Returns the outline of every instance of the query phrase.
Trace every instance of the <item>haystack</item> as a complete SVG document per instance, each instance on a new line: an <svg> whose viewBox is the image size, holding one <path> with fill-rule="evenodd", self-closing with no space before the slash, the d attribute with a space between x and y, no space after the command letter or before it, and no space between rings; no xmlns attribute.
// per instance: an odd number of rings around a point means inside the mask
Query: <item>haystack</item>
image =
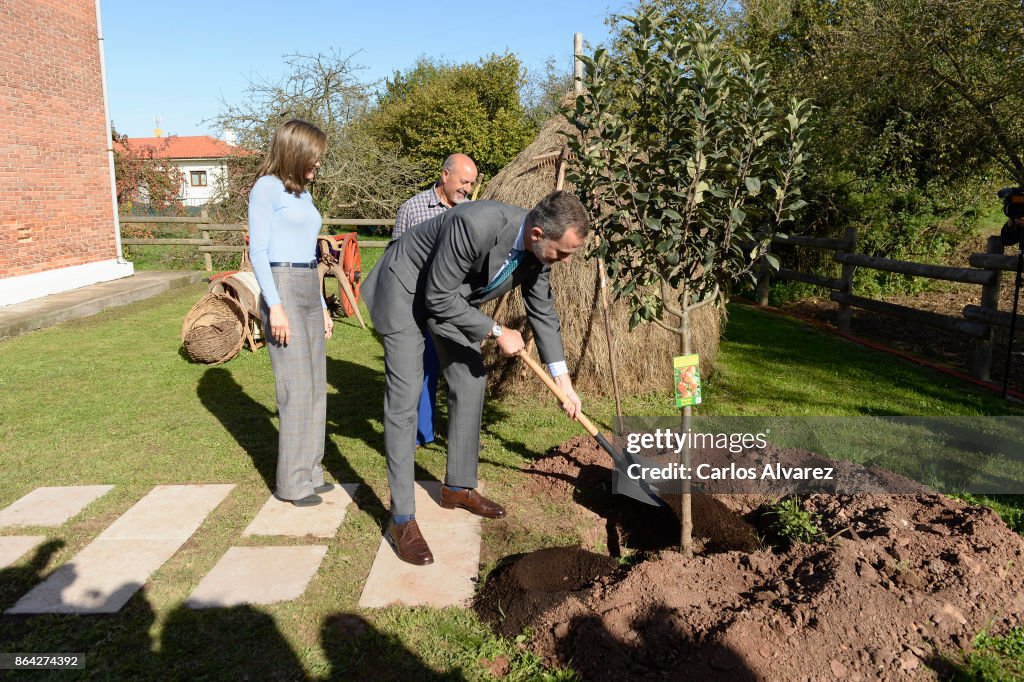
<svg viewBox="0 0 1024 682"><path fill-rule="evenodd" d="M583 396L612 395L611 370L597 275L597 259L579 253L567 263L554 264L551 279L561 323L567 363L576 388ZM672 356L679 355L679 337L653 324L642 324L632 331L628 328L629 313L626 301L613 301L609 282L609 314L619 388L623 394L672 391ZM543 125L535 140L485 185L480 198L497 200L531 209L541 198L555 189L561 167L566 162L563 152L567 142L561 131L575 133L575 129L563 116L557 115ZM500 395L533 393L547 394L543 384L523 369L521 361L501 358L491 344L484 344L491 369L491 389ZM720 312L707 306L692 316L693 352L700 353L701 371L705 378L713 371L721 327ZM525 314L521 293L515 289L498 314L498 320L511 327L524 328ZM489 303L483 311L494 314L497 303ZM562 188L571 192L573 187L566 182Z"/></svg>

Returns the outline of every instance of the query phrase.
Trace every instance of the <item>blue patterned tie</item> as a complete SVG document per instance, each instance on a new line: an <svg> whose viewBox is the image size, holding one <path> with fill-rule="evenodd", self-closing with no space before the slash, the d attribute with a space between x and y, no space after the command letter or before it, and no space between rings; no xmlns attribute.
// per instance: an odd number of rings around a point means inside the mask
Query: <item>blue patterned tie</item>
<svg viewBox="0 0 1024 682"><path fill-rule="evenodd" d="M483 294L488 293L499 287L502 283L510 277L526 255L526 251L522 250L512 249L511 254L509 259L495 277L482 291Z"/></svg>

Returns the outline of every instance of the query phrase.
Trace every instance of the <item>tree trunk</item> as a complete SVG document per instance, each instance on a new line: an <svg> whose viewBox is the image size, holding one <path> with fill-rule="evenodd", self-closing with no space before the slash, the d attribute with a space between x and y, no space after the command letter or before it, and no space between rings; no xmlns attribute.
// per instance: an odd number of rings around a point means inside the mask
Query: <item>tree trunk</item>
<svg viewBox="0 0 1024 682"><path fill-rule="evenodd" d="M693 556L692 530L693 525L689 473L691 465L690 446L689 438L687 436L680 453L680 472L686 472L686 477L681 479L680 512L681 528L680 545L681 553L688 558ZM681 319L680 350L682 355L689 355L692 351L691 332L689 307L686 303L686 292L684 287L682 302ZM686 404L681 411L681 432L684 436L690 432L692 420L692 407Z"/></svg>

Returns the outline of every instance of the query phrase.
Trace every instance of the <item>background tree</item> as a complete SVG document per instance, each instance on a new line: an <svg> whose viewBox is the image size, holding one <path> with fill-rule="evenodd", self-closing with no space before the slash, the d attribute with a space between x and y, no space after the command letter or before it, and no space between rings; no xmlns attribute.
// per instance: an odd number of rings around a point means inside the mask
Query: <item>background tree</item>
<svg viewBox="0 0 1024 682"><path fill-rule="evenodd" d="M773 77L769 87L778 101L809 98L816 104L815 126L807 142L809 162L803 197L809 202L797 231L839 237L848 226L858 229L858 251L895 258L949 262L954 252L976 237L978 227L996 207L994 188L1021 180L1022 119L1018 115L1024 94L1013 81L1024 61L1024 18L1019 3L1006 0L743 0L735 4L714 0L636 0L636 8L659 8L671 25L684 32L695 23L711 23L720 28L729 41L771 65ZM856 273L856 288L874 293L924 286L908 278L861 268ZM839 267L816 251L780 251L786 258L801 258L794 267L824 271ZM611 32L610 49L616 59L627 56L619 30ZM788 284L775 290L802 290L806 285Z"/></svg>
<svg viewBox="0 0 1024 682"><path fill-rule="evenodd" d="M876 255L944 261L957 246L971 237L986 208L995 205L992 189L1011 180L1022 182L1022 123L1019 113L1024 97L1014 78L1024 63L1024 20L1019 4L1003 0L910 0L902 3L877 0L744 0L737 39L772 63L783 91L812 99L820 109L815 133L809 141L814 167L808 187L810 231L840 233L849 225L858 227L858 250ZM875 288L875 277L889 287L899 280L862 269L858 273L858 287Z"/></svg>
<svg viewBox="0 0 1024 682"><path fill-rule="evenodd" d="M419 180L421 185L435 178L446 156L454 152L466 153L474 159L481 173L489 177L495 174L532 140L537 128L524 109L520 95L526 80L525 71L514 54L493 55L474 64L448 64L424 58L406 72L396 73L387 81L376 108L361 120L358 127L381 148L396 156L405 157L424 170Z"/></svg>
<svg viewBox="0 0 1024 682"><path fill-rule="evenodd" d="M247 195L255 179L255 170L269 146L272 135L280 124L292 118L301 118L319 127L328 135L328 144L317 179L309 186L314 202L324 216L392 218L401 202L416 191L426 170L413 160L400 156L395 149L380 146L353 122L367 114L373 100L373 86L358 79L357 74L363 68L353 63L353 55L344 56L335 49L326 54L295 54L284 57L288 72L279 82L253 81L248 85L246 101L236 104L224 103L224 111L212 121L220 127L236 131L239 143L247 152L229 163L233 174L223 192L221 212L234 219L244 219Z"/></svg>
<svg viewBox="0 0 1024 682"><path fill-rule="evenodd" d="M799 191L810 104L793 100L786 111L778 111L769 96L769 70L695 21L685 34L650 7L634 17L622 17L625 25L619 36L625 57L613 60L604 49L585 58L585 91L566 114L581 133L568 141L577 161L568 174L589 209L600 241L597 251L605 260L615 295L627 298L632 309L631 326L649 321L679 335L681 354L691 353L690 315L701 306L723 304L735 284L754 277L754 267L774 231L805 205ZM681 511L683 552L690 555L692 543L688 488L684 482ZM684 407L682 430L690 430L690 407ZM683 450L682 466L689 466L688 449Z"/></svg>
<svg viewBox="0 0 1024 682"><path fill-rule="evenodd" d="M168 146L170 138L165 138L157 145L129 145L127 136L118 134L112 124L116 192L119 212L129 215L136 211L146 211L164 215L175 215L185 212L181 200L183 173L176 165L167 163L160 159L160 154Z"/></svg>
<svg viewBox="0 0 1024 682"><path fill-rule="evenodd" d="M539 130L541 126L555 116L559 115L565 99L574 88L573 75L571 65L567 68L560 68L555 57L548 57L542 72L528 73L523 92L523 98L526 105L526 115L535 129Z"/></svg>

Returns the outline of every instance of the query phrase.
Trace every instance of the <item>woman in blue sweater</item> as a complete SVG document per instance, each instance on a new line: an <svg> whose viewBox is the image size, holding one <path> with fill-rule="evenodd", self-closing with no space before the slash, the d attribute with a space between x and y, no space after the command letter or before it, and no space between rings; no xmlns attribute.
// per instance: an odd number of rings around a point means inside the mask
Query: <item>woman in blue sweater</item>
<svg viewBox="0 0 1024 682"><path fill-rule="evenodd" d="M313 506L323 501L319 495L334 488L324 481L322 464L325 442L326 401L326 366L325 339L332 337L333 322L322 296L315 260L316 240L321 228L321 217L305 187L314 178L326 145L326 135L316 127L301 120L291 120L277 128L268 154L258 170L256 182L250 194L248 215L250 260L261 291L261 318L274 373L280 425L275 496L296 506Z"/></svg>

